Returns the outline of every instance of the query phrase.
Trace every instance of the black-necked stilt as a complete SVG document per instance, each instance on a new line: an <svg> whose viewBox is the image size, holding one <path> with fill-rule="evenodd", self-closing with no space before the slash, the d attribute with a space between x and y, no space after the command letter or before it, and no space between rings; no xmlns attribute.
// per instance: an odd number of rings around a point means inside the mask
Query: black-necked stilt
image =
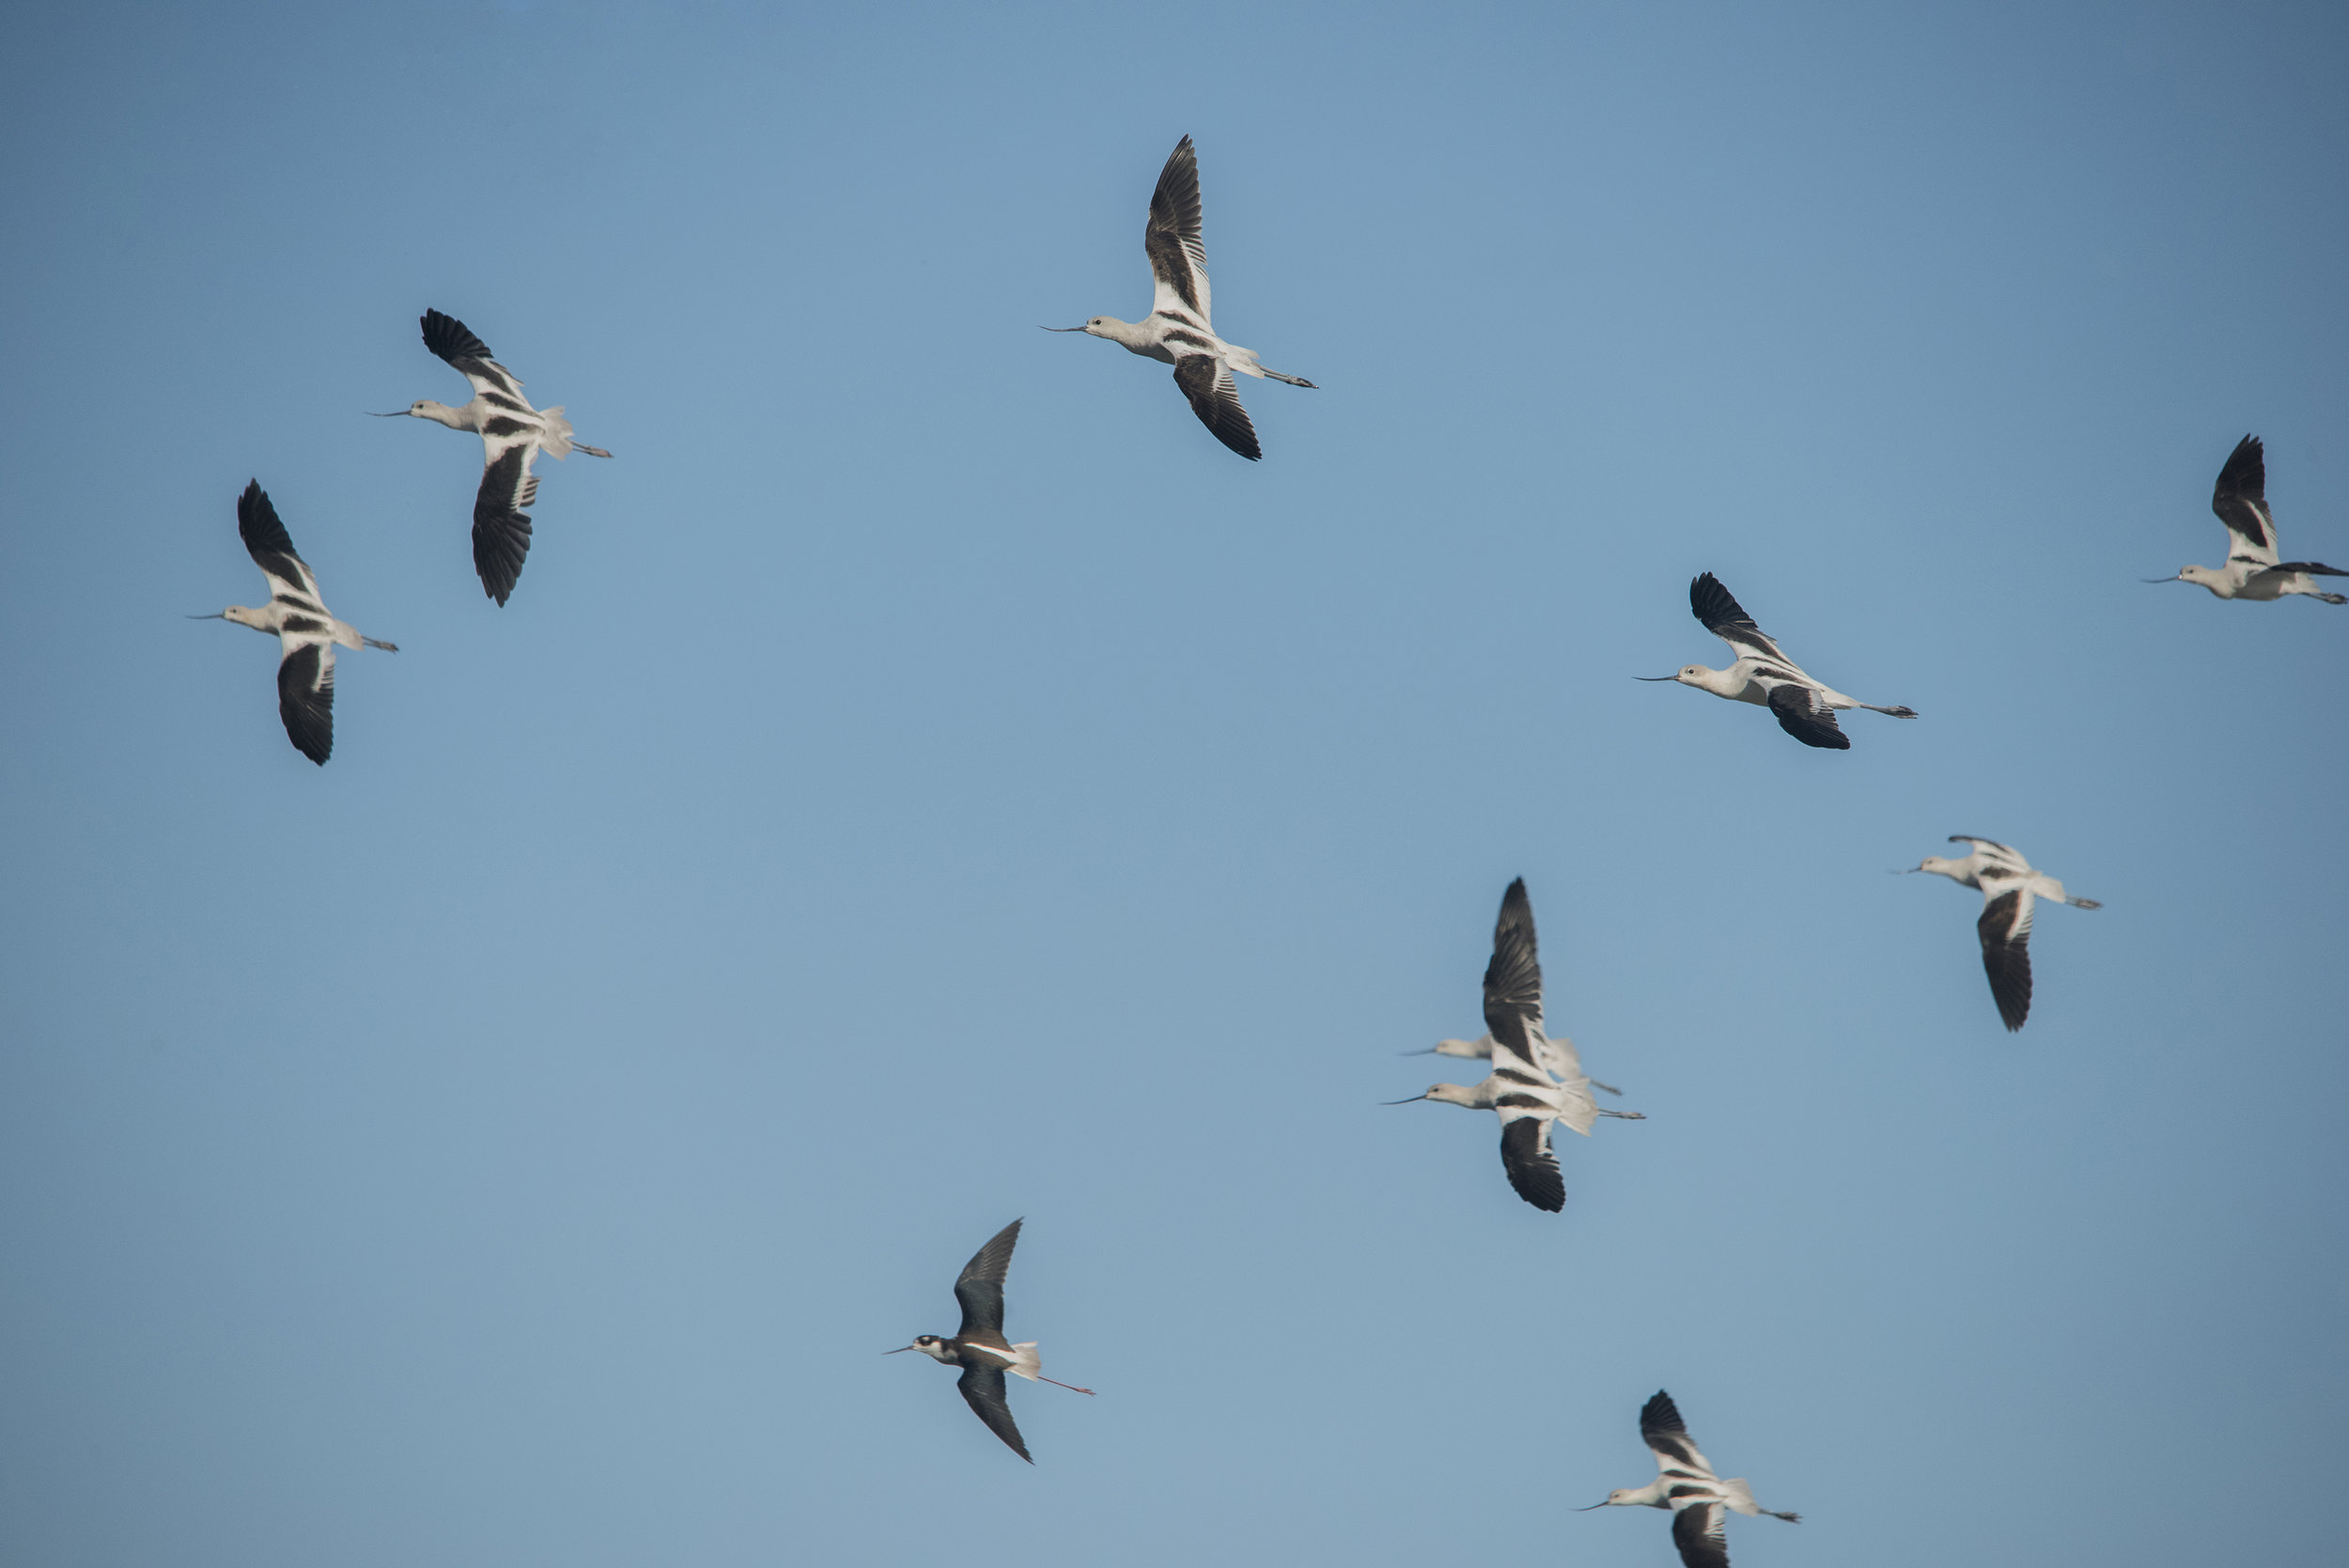
<svg viewBox="0 0 2349 1568"><path fill-rule="evenodd" d="M2319 589L2310 580L2314 576L2349 576L2349 572L2316 562L2280 562L2277 532L2264 495L2263 445L2258 437L2247 434L2229 456L2215 487L2211 507L2231 533L2231 550L2225 567L2216 569L2189 564L2171 577L2148 582L2183 581L2201 585L2221 598L2271 601L2286 596L2307 596L2336 606L2349 601L2349 598Z"/></svg>
<svg viewBox="0 0 2349 1568"><path fill-rule="evenodd" d="M1740 655L1731 666L1719 671L1693 664L1664 677L1633 677L1649 681L1676 681L1724 698L1768 706L1787 734L1813 748L1847 750L1850 743L1835 722L1835 710L1863 708L1899 718L1919 717L1910 707L1867 705L1826 686L1786 658L1709 571L1691 581L1690 604L1696 619Z"/></svg>
<svg viewBox="0 0 2349 1568"><path fill-rule="evenodd" d="M2033 990L2028 945L2035 899L2044 898L2087 909L2102 908L2098 901L2069 896L2059 880L2035 870L2019 852L2007 846L1971 835L1951 835L1950 842L1975 845L1972 854L1958 860L1931 855L1908 871L1942 875L1983 893L1984 903L1977 924L1984 967L2000 1017L2009 1032L2020 1031L2028 1016Z"/></svg>
<svg viewBox="0 0 2349 1568"><path fill-rule="evenodd" d="M1719 1480L1694 1443L1669 1394L1660 1390L1642 1406L1640 1435L1657 1459L1659 1476L1645 1487L1616 1489L1602 1502L1580 1511L1610 1506L1648 1506L1672 1511L1672 1536L1685 1568L1726 1568L1725 1514L1730 1510L1749 1515L1764 1514L1797 1523L1800 1515L1760 1508L1744 1479Z"/></svg>
<svg viewBox="0 0 2349 1568"><path fill-rule="evenodd" d="M413 416L481 435L485 444L485 468L474 504L472 540L476 569L487 593L502 607L514 589L531 544L532 524L526 511L535 502L538 482L529 470L539 451L559 461L574 450L607 458L611 452L576 442L561 405L535 411L521 393L521 382L495 360L490 349L459 320L429 308L420 319L427 349L465 376L475 396L457 409L428 399L382 417Z"/></svg>
<svg viewBox="0 0 2349 1568"><path fill-rule="evenodd" d="M1540 1066L1561 1079L1583 1076L1577 1049L1569 1036L1546 1037L1535 1045ZM1489 1032L1474 1040L1449 1038L1439 1040L1435 1047L1402 1054L1439 1054L1458 1059L1490 1060L1493 1048L1493 1036ZM1622 1090L1594 1079L1585 1079L1591 1087L1620 1097Z"/></svg>
<svg viewBox="0 0 2349 1568"><path fill-rule="evenodd" d="M920 1351L941 1363L964 1368L957 1385L967 1403L983 1422L1021 1458L1033 1464L1007 1405L1004 1378L1005 1371L1090 1395L1096 1391L1042 1376L1034 1341L1013 1345L1003 1336L1003 1281L1023 1220L1015 1219L974 1254L958 1277L953 1289L962 1312L961 1326L951 1338L924 1334L909 1345L884 1354Z"/></svg>
<svg viewBox="0 0 2349 1568"><path fill-rule="evenodd" d="M255 479L238 500L239 533L251 557L263 572L271 593L271 603L259 608L231 606L220 613L190 618L220 618L278 636L282 647L278 676L281 718L291 744L321 768L332 752L334 646L398 651L394 644L365 637L353 627L334 617L323 605L314 574L297 553L270 500Z"/></svg>
<svg viewBox="0 0 2349 1568"><path fill-rule="evenodd" d="M1541 975L1533 919L1522 877L1507 888L1496 924L1493 950L1484 980L1484 1007L1491 1042L1492 1074L1475 1087L1439 1083L1421 1095L1389 1104L1431 1100L1497 1112L1501 1126L1501 1154L1511 1186L1525 1202L1551 1213L1562 1211L1566 1194L1549 1139L1551 1123L1559 1121L1585 1136L1598 1116L1644 1120L1643 1114L1597 1110L1572 1052L1545 1051ZM1544 1062L1557 1062L1573 1069L1557 1080Z"/></svg>
<svg viewBox="0 0 2349 1568"><path fill-rule="evenodd" d="M1095 317L1077 328L1043 330L1083 333L1117 342L1131 352L1174 365L1175 380L1202 423L1230 450L1253 461L1262 456L1256 435L1236 391L1234 372L1312 389L1315 383L1262 367L1254 351L1221 340L1210 327L1211 296L1201 230L1202 207L1193 144L1186 134L1167 160L1153 193L1144 242L1156 285L1152 312L1134 324L1111 317Z"/></svg>

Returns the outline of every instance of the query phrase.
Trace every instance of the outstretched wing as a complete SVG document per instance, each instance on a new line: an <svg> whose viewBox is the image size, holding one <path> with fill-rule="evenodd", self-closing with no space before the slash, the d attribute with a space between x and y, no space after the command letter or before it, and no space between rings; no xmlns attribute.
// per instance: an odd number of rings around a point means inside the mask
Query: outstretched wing
<svg viewBox="0 0 2349 1568"><path fill-rule="evenodd" d="M1978 922L1984 969L2001 1018L2009 1032L2020 1031L2029 1014L2032 986L2028 943L2035 901L2029 885L1984 877L1985 904Z"/></svg>
<svg viewBox="0 0 2349 1568"><path fill-rule="evenodd" d="M1728 1568L1729 1560L1725 1538L1726 1507L1718 1499L1692 1499L1674 1506L1672 1535L1685 1568Z"/></svg>
<svg viewBox="0 0 2349 1568"><path fill-rule="evenodd" d="M1544 1036L1542 984L1535 926L1522 877L1514 879L1504 893L1494 933L1493 950L1484 980L1484 1013L1494 1046L1495 1067L1503 1065L1503 1052L1529 1072L1539 1068L1538 1049L1532 1042Z"/></svg>
<svg viewBox="0 0 2349 1568"><path fill-rule="evenodd" d="M2226 460L2214 490L2212 508L2232 536L2230 560L2266 567L2278 564L2278 539L2264 495L2263 446L2259 437L2247 434Z"/></svg>
<svg viewBox="0 0 2349 1568"><path fill-rule="evenodd" d="M281 660L278 674L281 719L293 747L322 768L331 754L333 741L334 645L308 634L298 638L290 634L281 637Z"/></svg>
<svg viewBox="0 0 2349 1568"><path fill-rule="evenodd" d="M957 1338L965 1338L987 1330L1001 1334L1004 1308L1003 1285L1023 1220L1016 1219L1001 1231L972 1256L956 1281L954 1291L963 1313Z"/></svg>
<svg viewBox="0 0 2349 1568"><path fill-rule="evenodd" d="M1251 460L1260 460L1261 451L1251 419L1238 398L1233 375L1219 358L1206 353L1178 358L1173 376L1199 419L1227 448Z"/></svg>
<svg viewBox="0 0 2349 1568"><path fill-rule="evenodd" d="M957 1385L971 1408L992 1432L1024 1460L1034 1464L1008 1408L1003 1370L999 1367L973 1365L966 1367Z"/></svg>
<svg viewBox="0 0 2349 1568"><path fill-rule="evenodd" d="M1753 678L1765 688L1770 708L1784 731L1807 746L1823 749L1848 750L1851 742L1838 726L1833 710L1825 705L1816 690L1801 683L1772 679L1757 671Z"/></svg>
<svg viewBox="0 0 2349 1568"><path fill-rule="evenodd" d="M1548 1141L1549 1116L1540 1111L1501 1106L1497 1109L1501 1121L1501 1156L1512 1188L1521 1199L1535 1207L1552 1213L1561 1212L1566 1196L1560 1169Z"/></svg>
<svg viewBox="0 0 2349 1568"><path fill-rule="evenodd" d="M472 537L476 570L487 594L503 607L516 585L531 544L533 528L525 509L534 504L538 481L529 471L537 450L535 439L500 439L484 436L490 453L474 505Z"/></svg>
<svg viewBox="0 0 2349 1568"><path fill-rule="evenodd" d="M240 536L252 559L269 580L273 597L291 595L305 598L311 606L322 606L314 576L298 555L266 492L252 479L237 503Z"/></svg>
<svg viewBox="0 0 2349 1568"><path fill-rule="evenodd" d="M1639 1421L1641 1439L1656 1456L1661 1474L1681 1479L1711 1479L1715 1473L1688 1433L1672 1399L1661 1389L1643 1405Z"/></svg>
<svg viewBox="0 0 2349 1568"><path fill-rule="evenodd" d="M1792 664L1714 575L1707 571L1691 581L1690 593L1691 613L1707 629L1729 644L1741 657L1749 655L1783 663Z"/></svg>
<svg viewBox="0 0 2349 1568"><path fill-rule="evenodd" d="M428 350L463 374L476 393L494 394L520 400L521 381L495 361L490 349L459 319L428 308L420 319L424 341Z"/></svg>
<svg viewBox="0 0 2349 1568"><path fill-rule="evenodd" d="M1992 875L2029 875L2033 870L2020 852L2008 846L1973 835L1949 835L1948 842L1974 845L1985 870Z"/></svg>
<svg viewBox="0 0 2349 1568"><path fill-rule="evenodd" d="M1210 325L1211 295L1201 231L1202 207L1193 143L1187 133L1167 160L1154 190L1145 232L1145 247L1155 281L1154 311L1180 309L1203 328Z"/></svg>

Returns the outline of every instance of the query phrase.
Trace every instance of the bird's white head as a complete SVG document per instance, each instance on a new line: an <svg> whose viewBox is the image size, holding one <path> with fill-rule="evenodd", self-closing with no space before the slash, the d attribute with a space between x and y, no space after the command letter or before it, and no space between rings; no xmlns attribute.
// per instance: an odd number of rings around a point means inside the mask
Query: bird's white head
<svg viewBox="0 0 2349 1568"><path fill-rule="evenodd" d="M216 618L265 631L274 629L267 624L267 612L262 609L233 605L215 614L193 615L188 618L205 619Z"/></svg>
<svg viewBox="0 0 2349 1568"><path fill-rule="evenodd" d="M1474 1093L1470 1088L1450 1083L1438 1083L1431 1086L1424 1094L1387 1104L1415 1103L1422 1100L1432 1100L1475 1108L1479 1103Z"/></svg>
<svg viewBox="0 0 2349 1568"><path fill-rule="evenodd" d="M1439 1041L1432 1049L1432 1053L1465 1059L1476 1059L1488 1054L1490 1048L1488 1044L1481 1051L1478 1042L1454 1038L1447 1038Z"/></svg>
<svg viewBox="0 0 2349 1568"><path fill-rule="evenodd" d="M883 1354L896 1354L908 1351L918 1351L942 1363L950 1362L951 1357L944 1340L938 1336L924 1333L910 1344Z"/></svg>
<svg viewBox="0 0 2349 1568"><path fill-rule="evenodd" d="M1633 677L1637 679L1651 682L1670 681L1715 691L1722 691L1720 683L1729 674L1725 671L1718 671L1703 665L1692 664L1683 667L1670 675L1658 677Z"/></svg>
<svg viewBox="0 0 2349 1568"><path fill-rule="evenodd" d="M434 400L421 399L412 403L405 410L373 415L377 417L415 417L442 424L453 428L466 428L459 411Z"/></svg>
<svg viewBox="0 0 2349 1568"><path fill-rule="evenodd" d="M1966 867L1963 862L1937 856L1928 856L1916 867L1907 869L1912 873L1926 873L1941 875L1963 880Z"/></svg>
<svg viewBox="0 0 2349 1568"><path fill-rule="evenodd" d="M1046 328L1042 330L1063 333L1080 333L1128 344L1138 330L1132 324L1116 318L1098 316L1090 318L1080 326L1071 328Z"/></svg>
<svg viewBox="0 0 2349 1568"><path fill-rule="evenodd" d="M2144 580L2151 584L2180 581L2202 586L2221 598L2232 597L2226 586L2227 579L2222 572L2198 565L2186 565L2170 578Z"/></svg>

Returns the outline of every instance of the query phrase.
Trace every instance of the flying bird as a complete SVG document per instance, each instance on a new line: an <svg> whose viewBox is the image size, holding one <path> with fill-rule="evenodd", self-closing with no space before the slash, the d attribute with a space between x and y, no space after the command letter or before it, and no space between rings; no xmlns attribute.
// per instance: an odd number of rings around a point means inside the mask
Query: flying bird
<svg viewBox="0 0 2349 1568"><path fill-rule="evenodd" d="M485 468L474 504L472 537L475 567L488 595L503 607L515 587L532 541L532 522L526 511L535 504L538 481L530 469L539 452L561 461L574 450L607 459L611 452L577 442L561 405L535 411L521 393L521 381L496 361L489 348L457 318L428 308L420 319L425 346L466 378L475 396L458 409L427 399L381 417L412 416L481 435L485 447Z"/></svg>
<svg viewBox="0 0 2349 1568"><path fill-rule="evenodd" d="M2225 567L2216 569L2189 564L2171 577L2148 582L2182 581L2201 585L2221 598L2271 601L2289 595L2309 596L2336 606L2349 601L2343 595L2323 591L2310 580L2315 576L2348 577L2349 572L2313 561L2280 562L2278 536L2264 494L2265 476L2263 442L2248 433L2229 456L2216 483L2211 507L2230 532L2231 549Z"/></svg>
<svg viewBox="0 0 2349 1568"><path fill-rule="evenodd" d="M1579 1055L1570 1037L1559 1036L1543 1038L1535 1047L1540 1067L1563 1080L1582 1075ZM1473 1041L1446 1037L1431 1048L1402 1054L1440 1054L1459 1059L1490 1060L1495 1039L1489 1031ZM1589 1086L1620 1097L1622 1092L1619 1088L1588 1079Z"/></svg>
<svg viewBox="0 0 2349 1568"><path fill-rule="evenodd" d="M1835 711L1860 707L1906 720L1919 717L1912 708L1865 704L1824 685L1785 657L1712 573L1707 572L1691 581L1690 600L1693 614L1705 628L1730 644L1739 657L1724 670L1691 664L1668 676L1633 678L1649 681L1675 681L1724 698L1768 706L1784 731L1809 747L1847 751L1850 742L1836 724Z"/></svg>
<svg viewBox="0 0 2349 1568"><path fill-rule="evenodd" d="M323 604L314 574L297 553L267 494L252 480L238 501L239 533L252 559L261 570L271 593L270 603L261 607L231 606L217 614L190 618L220 618L277 636L281 645L278 683L281 718L291 744L321 768L332 753L335 646L398 651L394 644L365 637L353 627L334 617Z"/></svg>
<svg viewBox="0 0 2349 1568"><path fill-rule="evenodd" d="M2061 882L2032 868L2021 853L2007 846L1971 835L1951 835L1950 842L1972 844L1975 850L1960 860L1931 855L1906 872L1941 875L1983 893L1983 904L1978 924L1983 964L2001 1019L2010 1032L2021 1030L2028 1016L2033 990L2028 945L2035 899L2044 898L2089 910L2103 907L2098 901L2068 896Z"/></svg>
<svg viewBox="0 0 2349 1568"><path fill-rule="evenodd" d="M1023 1220L1015 1219L974 1254L958 1276L953 1290L962 1312L961 1326L952 1337L921 1334L912 1343L884 1354L916 1350L941 1363L964 1368L957 1386L966 1401L980 1420L1022 1459L1034 1464L1015 1423L1006 1400L1005 1371L1090 1395L1096 1391L1042 1376L1034 1341L1012 1345L1002 1333L1003 1304L1003 1284Z"/></svg>
<svg viewBox="0 0 2349 1568"><path fill-rule="evenodd" d="M1476 1086L1437 1083L1423 1094L1391 1104L1430 1100L1496 1112L1501 1122L1501 1157L1513 1188L1526 1203L1548 1212L1561 1212L1566 1196L1557 1160L1549 1143L1551 1124L1557 1121L1586 1136L1598 1116L1644 1120L1643 1113L1598 1110L1570 1048L1561 1054L1544 1035L1542 986L1533 919L1522 877L1506 889L1495 930L1493 953L1484 980L1484 1009L1491 1038L1492 1074ZM1562 1063L1572 1071L1556 1079L1544 1062Z"/></svg>
<svg viewBox="0 0 2349 1568"><path fill-rule="evenodd" d="M1760 1508L1745 1479L1719 1480L1696 1446L1669 1394L1661 1389L1642 1406L1640 1435L1657 1461L1659 1471L1657 1480L1640 1488L1614 1489L1603 1502L1579 1511L1610 1506L1648 1506L1671 1511L1672 1537L1685 1568L1728 1568L1724 1523L1729 1510L1748 1515L1766 1514L1794 1524L1800 1515Z"/></svg>
<svg viewBox="0 0 2349 1568"><path fill-rule="evenodd" d="M1155 282L1153 309L1141 322L1129 323L1112 317L1095 317L1077 328L1044 328L1055 332L1081 332L1119 343L1129 351L1174 365L1174 379L1200 420L1220 442L1243 458L1256 461L1262 455L1252 425L1236 392L1235 372L1313 389L1315 382L1265 368L1253 351L1221 340L1210 326L1210 289L1201 229L1202 205L1192 140L1185 134L1163 166L1152 197L1145 231L1145 247Z"/></svg>

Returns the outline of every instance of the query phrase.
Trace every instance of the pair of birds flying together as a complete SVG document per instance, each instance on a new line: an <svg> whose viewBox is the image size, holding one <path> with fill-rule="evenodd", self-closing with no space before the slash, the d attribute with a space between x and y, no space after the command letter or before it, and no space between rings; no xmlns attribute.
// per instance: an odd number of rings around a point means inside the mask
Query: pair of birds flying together
<svg viewBox="0 0 2349 1568"><path fill-rule="evenodd" d="M1253 462L1263 455L1252 422L1237 395L1235 373L1314 389L1313 381L1266 368L1253 351L1221 340L1211 327L1211 293L1202 236L1202 205L1193 142L1185 134L1165 163L1154 190L1145 228L1145 250L1155 283L1152 311L1137 323L1097 316L1074 328L1043 328L1049 332L1082 333L1116 342L1133 353L1173 365L1174 380L1201 423L1230 450Z"/></svg>
<svg viewBox="0 0 2349 1568"><path fill-rule="evenodd" d="M531 542L530 508L539 485L530 467L541 451L560 461L574 450L607 458L612 453L576 441L561 406L535 411L521 394L521 384L461 322L431 308L419 319L427 348L466 377L475 396L460 408L423 399L389 417L415 416L482 436L486 466L474 508L473 545L476 568L488 595L503 607L514 588ZM326 611L312 569L298 555L269 498L255 479L238 501L239 534L270 589L270 603L259 607L232 606L214 616L278 636L281 645L278 676L281 718L293 747L321 768L332 754L334 647L396 649L395 644L365 637Z"/></svg>
<svg viewBox="0 0 2349 1568"><path fill-rule="evenodd" d="M1439 1053L1468 1057L1489 1056L1494 1071L1477 1086L1437 1083L1423 1094L1390 1105L1429 1100L1496 1112L1501 1124L1501 1157L1511 1187L1524 1202L1552 1214L1563 1210L1566 1193L1550 1139L1552 1124L1561 1123L1587 1137L1598 1117L1641 1120L1644 1113L1599 1110L1570 1040L1551 1039L1545 1033L1542 984L1534 923L1523 878L1517 878L1504 893L1484 983L1484 1009L1488 1033L1477 1042L1445 1041L1434 1048Z"/></svg>

